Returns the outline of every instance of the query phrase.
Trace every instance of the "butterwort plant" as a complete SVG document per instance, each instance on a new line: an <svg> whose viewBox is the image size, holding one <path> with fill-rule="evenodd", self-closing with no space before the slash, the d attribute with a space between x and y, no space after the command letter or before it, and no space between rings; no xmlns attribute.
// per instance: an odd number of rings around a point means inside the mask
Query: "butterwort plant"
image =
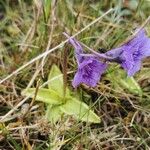
<svg viewBox="0 0 150 150"><path fill-rule="evenodd" d="M80 43L74 38L70 37L66 34L65 35L69 40L69 41L73 46L75 50L75 56L78 64L78 68L73 80L73 86L76 87L80 84L83 83L91 87L94 87L100 79L101 75L105 72L107 67L107 63L110 61L119 63L124 70L126 71L128 76L130 77L140 70L142 60L147 57L150 56L150 39L146 34L145 30L141 29L133 38L121 46L117 48L110 50L104 54L102 54L98 53L93 50L92 49L93 54L89 54L83 55L84 53L83 49ZM104 61L101 61L100 58L104 58Z"/></svg>
<svg viewBox="0 0 150 150"><path fill-rule="evenodd" d="M51 69L49 74L47 84L48 82L48 88L44 87L45 88L41 87L38 90L38 92L36 88L28 88L22 91L22 95L27 96L31 98L35 98L38 101L44 102L46 105L46 112L44 117L50 121L52 123L56 123L62 119L62 118L66 118L68 115L71 116L79 121L81 121L93 123L100 123L100 117L96 115L89 105L79 100L79 98L75 95L73 93L67 86L66 89L66 93L65 98L63 92L64 92L63 87L64 89L63 80L63 75L60 70L56 65L53 65Z"/></svg>

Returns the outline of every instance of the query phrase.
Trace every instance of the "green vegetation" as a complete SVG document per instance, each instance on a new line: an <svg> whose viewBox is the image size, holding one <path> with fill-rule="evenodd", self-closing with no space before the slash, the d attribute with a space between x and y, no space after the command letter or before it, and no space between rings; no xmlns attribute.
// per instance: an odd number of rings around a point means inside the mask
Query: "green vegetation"
<svg viewBox="0 0 150 150"><path fill-rule="evenodd" d="M0 81L11 75L10 77L0 84L0 149L31 150L31 149L38 150L79 150L124 149L133 149L146 150L150 149L150 59L148 58L143 62L141 70L132 78L127 78L125 74L117 64L113 64L102 77L98 85L94 88L90 88L85 85L81 85L78 89L73 89L71 82L77 69L73 48L67 43L61 43L66 40L63 32L73 35L79 33L76 37L77 39L96 51L100 48L110 49L118 46L125 42L133 33L134 29L143 25L149 16L150 4L150 0L132 0L128 1L118 0L107 0L103 1L95 0L72 1L68 0L35 0L31 1L27 0L0 0ZM38 56L56 46L57 48L31 63L13 74L13 72ZM104 16L81 33L83 28L102 15ZM148 22L143 26L150 37L150 25ZM115 8L106 15L103 15L112 8Z"/></svg>

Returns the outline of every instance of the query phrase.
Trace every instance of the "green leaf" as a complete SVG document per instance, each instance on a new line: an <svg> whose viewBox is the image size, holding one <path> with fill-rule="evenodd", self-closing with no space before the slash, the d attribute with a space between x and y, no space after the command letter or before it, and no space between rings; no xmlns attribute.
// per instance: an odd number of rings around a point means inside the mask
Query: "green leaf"
<svg viewBox="0 0 150 150"><path fill-rule="evenodd" d="M48 85L49 89L55 90L59 95L60 96L64 97L63 96L63 91L64 93L63 88L64 88L63 83L63 75L59 69L56 65L53 65L49 74L49 75L48 79L49 83ZM66 86L66 96L68 96L70 92L68 88Z"/></svg>
<svg viewBox="0 0 150 150"><path fill-rule="evenodd" d="M132 77L127 77L126 72L124 70L117 68L114 70L113 71L111 67L109 70L109 74L108 72L107 76L114 86L115 89L126 89L130 92L134 94L142 95L140 94L142 94L142 90L136 80Z"/></svg>
<svg viewBox="0 0 150 150"><path fill-rule="evenodd" d="M60 106L57 105L53 106L55 105L51 106L53 105L49 105L47 106L46 115L46 119L49 119L47 120L53 123L57 122L59 119L60 121L60 119L63 114L64 113L60 110Z"/></svg>
<svg viewBox="0 0 150 150"><path fill-rule="evenodd" d="M44 11L46 19L46 21L47 21L50 14L51 6L51 0L44 0Z"/></svg>
<svg viewBox="0 0 150 150"><path fill-rule="evenodd" d="M61 104L62 102L62 100L58 94L53 90L42 88L40 88L37 93L36 98L36 100L51 104ZM34 97L36 89L34 88L29 88L27 89L26 89L22 91L22 95L31 97L32 98Z"/></svg>
<svg viewBox="0 0 150 150"><path fill-rule="evenodd" d="M141 95L142 94L142 90L139 85L133 77L126 77L126 79L125 80L121 80L120 83L123 87L127 89L131 92L135 94L137 94Z"/></svg>
<svg viewBox="0 0 150 150"><path fill-rule="evenodd" d="M83 102L80 101L75 98L70 97L67 101L66 104L60 106L60 109L65 113L69 115L72 115L76 117L77 119L87 122L100 123L100 118L92 111L88 105Z"/></svg>

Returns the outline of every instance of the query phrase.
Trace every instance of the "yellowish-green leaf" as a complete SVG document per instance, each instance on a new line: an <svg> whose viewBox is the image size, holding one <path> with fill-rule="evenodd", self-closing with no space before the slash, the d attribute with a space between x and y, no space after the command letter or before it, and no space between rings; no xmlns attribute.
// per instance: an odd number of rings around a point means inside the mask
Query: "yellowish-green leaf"
<svg viewBox="0 0 150 150"><path fill-rule="evenodd" d="M42 88L40 88L37 93L36 98L36 100L44 102L50 104L60 104L62 103L62 99L61 98L58 94L58 93L53 90ZM27 89L26 89L22 91L22 95L31 97L32 98L34 97L36 89L34 88L29 88Z"/></svg>
<svg viewBox="0 0 150 150"><path fill-rule="evenodd" d="M130 92L134 94L142 95L140 94L142 94L142 90L136 80L132 77L127 77L126 72L123 70L118 68L114 70L113 71L111 67L109 70L111 70L107 75L107 76L112 83L115 89L120 89L120 91L122 87L122 89L126 89Z"/></svg>
<svg viewBox="0 0 150 150"><path fill-rule="evenodd" d="M88 105L83 102L80 101L75 98L70 97L67 101L66 104L62 105L60 106L62 107L60 107L63 112L69 115L72 115L78 119L86 122L99 123L100 123L100 119L91 109Z"/></svg>
<svg viewBox="0 0 150 150"><path fill-rule="evenodd" d="M60 110L60 106L56 105L48 105L47 108L46 113L46 117L48 120L49 121L53 123L54 123L61 119L61 117L63 114L64 113Z"/></svg>
<svg viewBox="0 0 150 150"><path fill-rule="evenodd" d="M120 83L123 87L129 90L130 92L141 95L142 94L142 90L139 85L133 77L126 77L126 79L125 80L121 80Z"/></svg>
<svg viewBox="0 0 150 150"><path fill-rule="evenodd" d="M59 95L59 96L63 97L63 91L64 93L63 87L64 89L63 84L63 75L60 70L56 65L53 65L49 74L49 75L48 79L49 83L48 85L49 89L55 90ZM66 94L68 97L69 93L70 93L68 88L66 86Z"/></svg>

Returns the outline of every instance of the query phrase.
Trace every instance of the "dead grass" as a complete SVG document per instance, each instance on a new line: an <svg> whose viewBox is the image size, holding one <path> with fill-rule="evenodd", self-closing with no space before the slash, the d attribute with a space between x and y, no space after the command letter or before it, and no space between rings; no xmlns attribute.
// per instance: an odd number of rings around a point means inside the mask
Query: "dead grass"
<svg viewBox="0 0 150 150"><path fill-rule="evenodd" d="M76 92L70 84L77 66L73 54L73 49L64 42L65 38L62 33L65 31L71 35L78 35L77 39L96 50L100 48L110 49L119 45L131 36L134 28L141 26L149 16L150 1L127 1L123 2L114 0L110 1L79 1L75 2L67 0L61 1L52 0L49 8L42 4L42 0L34 1L23 1L15 0L13 1L0 1L0 33L1 37L0 42L0 77L1 81L0 88L0 149L5 150L13 149L18 150L34 149L39 150L47 149L80 150L84 149L97 150L101 149L105 150L114 149L126 150L134 149L141 150L150 149L150 73L149 69L150 65L150 58L146 59L141 70L135 77L143 91L143 95L134 94L122 87L116 88L111 82L110 78L106 77L109 72L103 75L102 79L96 88L89 88L83 84ZM63 65L63 61L62 54L64 49L68 49L68 71L72 72L68 74L67 83L76 94L79 93L81 99L88 104L94 103L94 110L100 116L103 121L99 124L88 124L76 121L71 117L62 117L61 121L54 125L49 123L44 118L45 108L45 104L38 102L34 102L29 110L31 99L22 97L20 92L27 87L35 87L40 78L40 86L44 85L51 66L54 62L62 71ZM106 15L98 22L92 24L90 28L86 28L94 20L108 11L113 6L115 10ZM147 22L145 28L149 36L150 34L150 26ZM15 72L18 68L23 68L16 72ZM80 32L85 28L85 32ZM6 77L9 77L2 83ZM10 74L15 71L13 75Z"/></svg>

